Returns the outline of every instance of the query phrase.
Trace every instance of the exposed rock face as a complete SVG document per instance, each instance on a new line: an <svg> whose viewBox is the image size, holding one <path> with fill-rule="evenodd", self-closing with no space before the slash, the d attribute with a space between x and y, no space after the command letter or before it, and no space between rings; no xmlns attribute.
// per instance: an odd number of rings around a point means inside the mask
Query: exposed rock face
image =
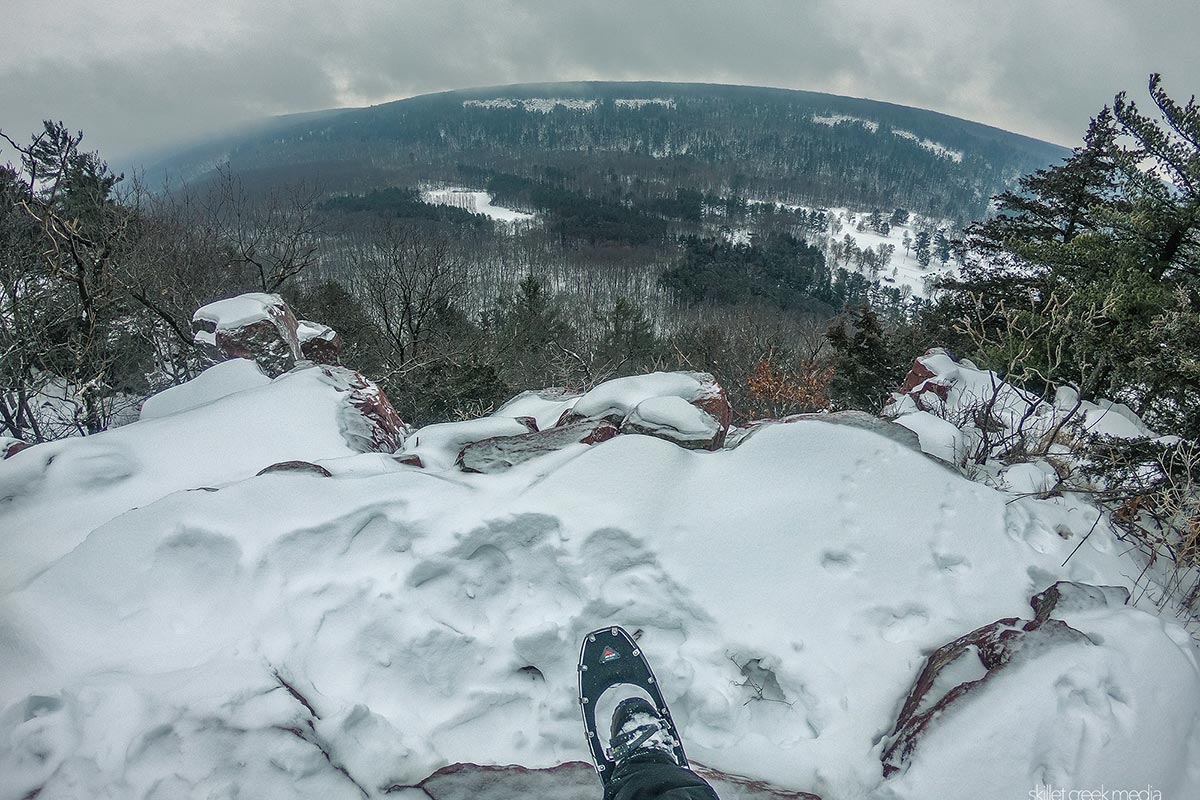
<svg viewBox="0 0 1200 800"><path fill-rule="evenodd" d="M380 387L362 374L344 367L325 365L318 367L331 384L346 394L339 420L341 431L348 444L360 452L394 453L402 447L409 430Z"/></svg>
<svg viewBox="0 0 1200 800"><path fill-rule="evenodd" d="M193 339L209 360L215 363L233 358L246 358L256 361L265 374L273 378L288 371L303 357L298 336L298 322L289 307L277 294L250 293L212 303L197 310L192 319Z"/></svg>
<svg viewBox="0 0 1200 800"><path fill-rule="evenodd" d="M608 421L584 421L522 435L493 437L466 445L458 456L457 464L464 472L481 473L494 473L573 444L596 444L618 435L618 429Z"/></svg>
<svg viewBox="0 0 1200 800"><path fill-rule="evenodd" d="M256 476L278 473L298 474L325 477L331 477L331 473L322 466L309 462L297 460L291 460L271 465L259 471Z"/></svg>
<svg viewBox="0 0 1200 800"><path fill-rule="evenodd" d="M0 460L9 458L30 446L29 444L18 439L6 437L0 437Z"/></svg>
<svg viewBox="0 0 1200 800"><path fill-rule="evenodd" d="M339 335L329 326L301 319L298 323L297 335L300 349L303 358L318 364L339 365L342 341Z"/></svg>
<svg viewBox="0 0 1200 800"><path fill-rule="evenodd" d="M899 397L908 395L919 410L928 411L934 410L947 401L950 387L952 382L941 376L925 363L926 359L947 358L945 351L941 348L932 348L923 355L915 359L900 388L893 396L893 403Z"/></svg>
<svg viewBox="0 0 1200 800"><path fill-rule="evenodd" d="M1097 587L1067 582L1060 582L1030 599L1037 615L1034 620L1002 619L977 629L939 648L927 658L925 665L909 693L890 736L890 744L882 755L883 775L888 778L905 767L927 731L941 716L968 700L972 693L999 671L1020 660L1040 657L1063 645L1092 642L1082 633L1050 615L1055 609L1068 610L1123 603L1129 594L1119 587Z"/></svg>

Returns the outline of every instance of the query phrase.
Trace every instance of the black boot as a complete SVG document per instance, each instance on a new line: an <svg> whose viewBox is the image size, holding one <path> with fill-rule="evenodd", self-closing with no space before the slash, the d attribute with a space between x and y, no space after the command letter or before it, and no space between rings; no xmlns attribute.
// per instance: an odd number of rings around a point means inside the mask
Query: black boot
<svg viewBox="0 0 1200 800"><path fill-rule="evenodd" d="M666 756L670 763L685 766L678 763L673 749L676 743L665 720L652 703L641 697L632 697L621 701L614 711L611 723L609 744L613 760L618 768L627 760L651 755ZM663 760L657 756L654 760Z"/></svg>

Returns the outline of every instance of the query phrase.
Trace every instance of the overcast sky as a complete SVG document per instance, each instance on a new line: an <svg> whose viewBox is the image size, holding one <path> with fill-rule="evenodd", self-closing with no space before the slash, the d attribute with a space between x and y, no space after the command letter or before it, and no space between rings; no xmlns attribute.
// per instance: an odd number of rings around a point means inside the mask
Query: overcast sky
<svg viewBox="0 0 1200 800"><path fill-rule="evenodd" d="M377 0L0 0L0 129L23 140L49 116L86 131L86 143L114 161L272 114L381 102L438 90L522 82L595 79L696 81L764 85L830 92L928 108L1069 145L1076 144L1089 118L1121 88L1142 99L1149 72L1163 72L1168 92L1183 99L1200 89L1200 0L902 0L763 1L658 0L535 1Z"/></svg>

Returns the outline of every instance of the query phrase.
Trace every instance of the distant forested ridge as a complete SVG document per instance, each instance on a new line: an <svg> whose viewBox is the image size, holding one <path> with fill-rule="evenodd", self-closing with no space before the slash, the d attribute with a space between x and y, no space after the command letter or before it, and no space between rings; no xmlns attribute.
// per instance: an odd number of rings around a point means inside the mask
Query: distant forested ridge
<svg viewBox="0 0 1200 800"><path fill-rule="evenodd" d="M557 185L558 197L540 199L561 206L579 197L659 209L675 219L687 213L684 203L696 194L729 195L828 206L908 208L935 218L965 221L986 215L990 197L1012 186L1019 176L1059 161L1068 154L1066 148L942 114L880 102L793 90L696 84L599 82L525 85L443 92L360 109L347 109L278 118L251 130L173 155L152 169L195 180L219 164L267 183L310 176L331 192L359 192L390 186L409 186L428 181L474 186L481 176L508 175ZM629 222L613 206L601 210L600 225L625 226ZM498 194L528 191L511 180Z"/></svg>

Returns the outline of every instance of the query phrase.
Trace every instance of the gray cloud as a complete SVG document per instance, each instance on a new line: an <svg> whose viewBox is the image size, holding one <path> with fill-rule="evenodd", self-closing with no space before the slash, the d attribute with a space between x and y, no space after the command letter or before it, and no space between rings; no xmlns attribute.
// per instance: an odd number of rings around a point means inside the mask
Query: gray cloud
<svg viewBox="0 0 1200 800"><path fill-rule="evenodd" d="M518 82L597 79L678 80L770 85L832 92L924 107L1073 145L1091 116L1121 88L1140 94L1150 71L1164 72L1170 92L1185 97L1200 85L1200 54L1193 41L1200 24L1200 5L1191 0L1137 4L1114 0L1015 0L787 1L613 0L590 2L364 0L344 3L308 0L258 2L159 0L153 3L99 4L86 0L11 0L3 15L12 31L0 56L0 127L17 136L35 130L42 117L60 118L88 133L88 144L115 158L197 138L242 122L280 113L380 102L430 91Z"/></svg>

